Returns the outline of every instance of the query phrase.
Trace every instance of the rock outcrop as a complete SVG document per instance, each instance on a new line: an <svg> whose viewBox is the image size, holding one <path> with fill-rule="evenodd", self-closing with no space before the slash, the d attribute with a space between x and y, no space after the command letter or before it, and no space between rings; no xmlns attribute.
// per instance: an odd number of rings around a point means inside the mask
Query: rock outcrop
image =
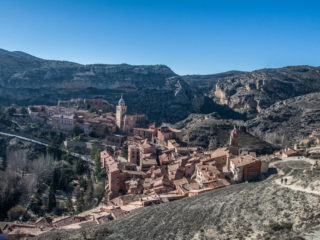
<svg viewBox="0 0 320 240"><path fill-rule="evenodd" d="M261 154L269 154L278 148L277 147L265 141L261 140L257 137L251 134L246 131L246 122L241 120L223 119L217 114L191 114L188 118L175 124L176 128L182 129L183 136L183 140L189 144L189 146L199 146L205 149L211 150L228 145L229 137L231 131L235 126L239 128L239 146L241 150L246 151L253 151L260 155Z"/></svg>
<svg viewBox="0 0 320 240"><path fill-rule="evenodd" d="M43 60L21 52L9 52L4 50L0 50L0 104L10 104L15 103L23 105L34 104L57 104L59 99L63 100L67 99L80 97L91 98L103 98L111 103L116 104L122 92L127 103L129 112L137 112L146 113L151 120L173 122L180 120L186 117L193 111L200 109L202 100L201 96L197 96L185 81L166 66L162 65L146 66L133 66L125 64L117 65L93 64L95 65L84 65L68 62Z"/></svg>
<svg viewBox="0 0 320 240"><path fill-rule="evenodd" d="M261 111L259 115L253 119L249 120L247 124L248 131L266 141L282 145L292 145L309 136L314 130L319 129L320 117L320 93L318 92L296 97L280 101Z"/></svg>
<svg viewBox="0 0 320 240"><path fill-rule="evenodd" d="M196 82L198 81L198 89L219 104L226 105L232 109L239 112L247 113L249 117L253 117L276 102L314 92L320 91L320 67L300 66L291 66L293 67L288 67L272 69L264 69L251 72L228 72L214 75L198 76L185 76L186 81L193 85L195 87L197 86Z"/></svg>

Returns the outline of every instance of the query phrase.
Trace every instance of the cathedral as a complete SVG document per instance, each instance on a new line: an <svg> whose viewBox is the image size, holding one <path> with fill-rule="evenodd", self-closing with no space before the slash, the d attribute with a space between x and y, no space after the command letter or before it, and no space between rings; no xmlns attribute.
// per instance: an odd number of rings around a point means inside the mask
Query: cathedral
<svg viewBox="0 0 320 240"><path fill-rule="evenodd" d="M129 134L128 133L132 132L133 128L138 127L140 127L146 124L147 120L147 118L145 114L136 114L130 115L126 113L127 111L127 107L123 98L122 94L121 97L116 107L116 125L120 132Z"/></svg>

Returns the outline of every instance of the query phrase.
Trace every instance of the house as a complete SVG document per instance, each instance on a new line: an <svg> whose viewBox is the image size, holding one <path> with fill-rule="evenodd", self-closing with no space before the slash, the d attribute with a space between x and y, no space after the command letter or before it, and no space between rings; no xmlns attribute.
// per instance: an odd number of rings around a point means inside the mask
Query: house
<svg viewBox="0 0 320 240"><path fill-rule="evenodd" d="M180 130L174 129L170 127L165 126L158 128L157 135L157 136L160 142L161 141L165 142L168 141L170 139L175 139L179 141L181 141L182 137L182 134Z"/></svg>
<svg viewBox="0 0 320 240"><path fill-rule="evenodd" d="M286 148L285 151L282 152L281 155L282 158L285 158L297 156L301 156L303 154L303 150L301 149L302 150L296 149Z"/></svg>
<svg viewBox="0 0 320 240"><path fill-rule="evenodd" d="M239 155L229 160L230 164L229 165L229 170L232 172L234 181L239 182L250 180L253 180L259 177L261 173L261 162L262 161L257 158L250 155Z"/></svg>
<svg viewBox="0 0 320 240"><path fill-rule="evenodd" d="M133 144L128 146L128 161L131 163L137 164L139 163L140 153L139 155L140 151L139 146L136 145L138 144L133 145Z"/></svg>
<svg viewBox="0 0 320 240"><path fill-rule="evenodd" d="M53 115L51 118L53 128L58 130L65 131L71 131L74 129L75 125L75 120L74 115L69 115L60 114L56 115Z"/></svg>
<svg viewBox="0 0 320 240"><path fill-rule="evenodd" d="M208 165L197 164L199 165L196 165L196 180L199 184L201 187L209 185L212 182L217 180L218 179L224 179L225 177L224 173L219 170L218 169L216 166L210 164Z"/></svg>

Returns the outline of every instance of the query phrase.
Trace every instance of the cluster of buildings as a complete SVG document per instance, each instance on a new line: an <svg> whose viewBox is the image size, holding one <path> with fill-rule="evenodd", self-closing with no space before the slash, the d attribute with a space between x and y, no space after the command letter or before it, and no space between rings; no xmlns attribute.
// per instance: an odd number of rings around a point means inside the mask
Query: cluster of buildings
<svg viewBox="0 0 320 240"><path fill-rule="evenodd" d="M86 110L79 109L71 107L57 106L51 106L41 105L39 106L33 106L28 108L29 115L31 119L35 121L39 121L45 123L53 129L53 130L66 133L71 133L76 127L80 129L87 135L92 134L92 133L98 136L102 134L105 127L108 129L108 132L112 133L116 131L115 118L112 112L104 113L93 113Z"/></svg>
<svg viewBox="0 0 320 240"><path fill-rule="evenodd" d="M59 101L57 106L45 106L47 105L32 106L28 108L28 112L31 119L35 121L39 121L47 124L54 130L66 133L71 133L76 128L81 129L86 136L91 134L98 137L106 134L111 135L114 133L131 134L134 128L140 126L145 126L147 119L146 114L127 114L127 107L122 97L121 97L116 108L116 114L113 113L113 106L103 99L72 99L68 101ZM114 140L110 139L111 143L120 141L118 139ZM95 109L95 111L91 111L91 109Z"/></svg>
<svg viewBox="0 0 320 240"><path fill-rule="evenodd" d="M79 229L85 227L90 227L94 226L110 221L119 219L129 213L128 208L129 207L123 208L111 206L105 206L101 207L98 207L81 213L81 214L70 216L64 216L56 218L44 217L39 218L34 222L21 222L17 221L13 222L0 222L0 238L1 234L6 239L24 239L28 237L32 237L37 236L43 233L56 229Z"/></svg>
<svg viewBox="0 0 320 240"><path fill-rule="evenodd" d="M33 236L55 228L74 229L97 224L123 217L131 211L138 208L200 194L214 189L226 187L231 184L256 179L268 171L268 161L257 158L254 152L240 151L238 144L238 132L236 128L232 130L228 147L219 148L213 151L205 151L197 147L188 147L183 143L181 131L168 126L157 127L153 123L146 129L147 117L143 114L127 114L127 107L122 95L116 107L116 115L112 113L110 106L106 101L99 99L75 99L68 101L59 101L58 106L37 106L29 107L29 114L32 119L46 122L58 131L68 132L73 131L77 127L83 130L86 135L93 133L99 137L107 128L108 133L105 139L109 145L116 146L111 153L111 148L100 152L101 167L107 172L107 181L105 195L107 202L106 206L87 211L75 216L67 216L49 220L43 217L34 223L9 223L0 229L9 235L26 234ZM97 113L88 112L88 107L102 110ZM127 156L122 154L127 151Z"/></svg>
<svg viewBox="0 0 320 240"><path fill-rule="evenodd" d="M108 180L106 191L106 198L111 206L120 206L139 201L144 205L148 205L151 201L148 197L153 199L152 202L156 203L173 200L185 197L197 195L210 190L224 187L234 183L257 179L264 173L268 172L268 162L257 158L255 152L248 152L240 151L238 144L238 133L236 129L231 132L229 146L223 148L219 148L214 151L204 151L196 147L192 148L183 146L180 131L169 127L156 127L152 125L148 128L133 128L133 136L127 137L128 153L128 158L119 157L119 152L112 153L108 151L103 151L100 153L101 165L107 172Z"/></svg>

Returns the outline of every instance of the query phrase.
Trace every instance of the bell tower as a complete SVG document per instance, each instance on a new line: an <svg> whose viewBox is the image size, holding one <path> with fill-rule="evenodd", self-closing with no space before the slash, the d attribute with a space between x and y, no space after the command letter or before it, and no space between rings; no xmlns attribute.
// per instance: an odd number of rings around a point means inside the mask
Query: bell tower
<svg viewBox="0 0 320 240"><path fill-rule="evenodd" d="M120 130L121 131L123 130L124 116L127 110L127 107L124 100L122 94L121 97L119 101L118 100L118 105L116 107L116 124L117 126Z"/></svg>
<svg viewBox="0 0 320 240"><path fill-rule="evenodd" d="M237 130L235 126L234 129L231 131L229 145L229 151L234 155L239 155L239 150L238 137L239 135Z"/></svg>

